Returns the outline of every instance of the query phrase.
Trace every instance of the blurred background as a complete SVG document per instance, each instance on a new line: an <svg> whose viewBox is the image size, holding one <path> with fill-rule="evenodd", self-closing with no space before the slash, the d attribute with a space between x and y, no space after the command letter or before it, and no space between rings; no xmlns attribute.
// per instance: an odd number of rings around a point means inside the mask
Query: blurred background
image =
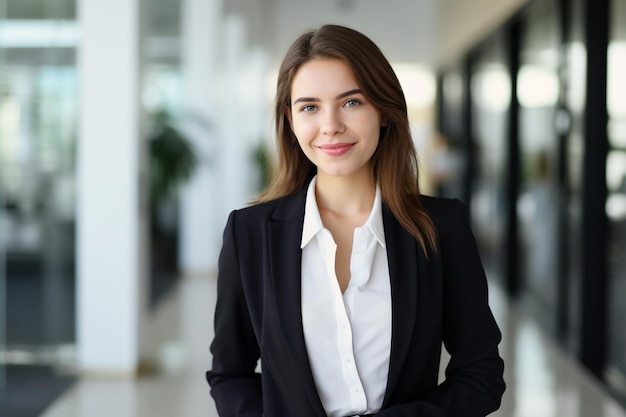
<svg viewBox="0 0 626 417"><path fill-rule="evenodd" d="M423 193L461 199L467 204L490 284L490 302L504 335L502 345L508 389L497 417L625 417L626 397L626 279L626 0L320 0L0 0L0 415L9 417L216 416L203 375L209 367L216 265L227 213L246 204L265 186L274 159L272 103L277 67L289 44L303 31L330 22L359 29L377 43L392 63L405 91L415 145L420 156Z"/></svg>

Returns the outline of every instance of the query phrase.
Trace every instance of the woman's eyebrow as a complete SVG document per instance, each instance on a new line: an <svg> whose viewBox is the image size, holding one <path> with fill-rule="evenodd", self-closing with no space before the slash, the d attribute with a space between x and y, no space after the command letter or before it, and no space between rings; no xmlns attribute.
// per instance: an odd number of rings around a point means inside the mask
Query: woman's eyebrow
<svg viewBox="0 0 626 417"><path fill-rule="evenodd" d="M340 94L334 98L337 99L341 99L354 94L362 94L362 91L359 89L353 89ZM319 102L320 100L319 98L313 97L301 97L292 102L295 104L301 102Z"/></svg>
<svg viewBox="0 0 626 417"><path fill-rule="evenodd" d="M293 104L295 104L299 102L317 102L321 100L319 98L309 97L300 97L293 102Z"/></svg>
<svg viewBox="0 0 626 417"><path fill-rule="evenodd" d="M362 91L359 89L354 89L349 91L348 91L336 96L336 99L340 99L355 94L362 94Z"/></svg>

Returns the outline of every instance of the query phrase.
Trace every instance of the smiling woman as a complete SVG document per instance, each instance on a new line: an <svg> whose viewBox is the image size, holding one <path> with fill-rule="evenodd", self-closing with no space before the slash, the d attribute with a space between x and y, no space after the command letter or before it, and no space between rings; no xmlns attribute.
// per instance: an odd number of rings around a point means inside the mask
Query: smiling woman
<svg viewBox="0 0 626 417"><path fill-rule="evenodd" d="M502 361L498 353L500 333L487 302L486 280L464 207L460 202L422 196L419 189L417 159L409 129L406 101L397 77L379 48L363 34L341 26L327 25L299 37L288 51L279 70L275 111L279 162L272 185L253 206L232 212L226 226L219 267L212 369L206 374L220 416L364 416L483 417L499 407L504 388ZM437 385L442 341L451 357L444 383ZM260 358L263 372L254 372Z"/></svg>

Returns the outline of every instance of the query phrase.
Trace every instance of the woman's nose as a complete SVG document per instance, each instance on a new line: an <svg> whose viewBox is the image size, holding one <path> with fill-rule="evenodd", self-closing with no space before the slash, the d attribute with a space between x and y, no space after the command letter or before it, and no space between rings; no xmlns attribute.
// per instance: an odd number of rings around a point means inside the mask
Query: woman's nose
<svg viewBox="0 0 626 417"><path fill-rule="evenodd" d="M343 132L345 126L340 116L336 110L329 110L324 113L321 128L321 132L326 135L334 135Z"/></svg>

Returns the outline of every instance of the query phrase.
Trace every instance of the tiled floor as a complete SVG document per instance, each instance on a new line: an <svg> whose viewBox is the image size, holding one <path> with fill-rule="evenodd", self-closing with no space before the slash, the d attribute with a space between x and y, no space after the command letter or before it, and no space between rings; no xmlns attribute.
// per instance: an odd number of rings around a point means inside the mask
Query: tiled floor
<svg viewBox="0 0 626 417"><path fill-rule="evenodd" d="M178 327L180 344L170 344L164 354L168 371L158 377L148 377L135 381L96 380L82 379L40 417L217 417L203 373L209 366L208 347L211 337L212 320L215 297L215 282L211 279L185 279L167 302L166 309L175 310L180 321ZM497 417L626 417L626 411L620 406L564 352L545 336L533 321L512 309L500 290L491 285L491 305L503 332L501 351L507 365L505 376L508 386L501 409L491 416Z"/></svg>

